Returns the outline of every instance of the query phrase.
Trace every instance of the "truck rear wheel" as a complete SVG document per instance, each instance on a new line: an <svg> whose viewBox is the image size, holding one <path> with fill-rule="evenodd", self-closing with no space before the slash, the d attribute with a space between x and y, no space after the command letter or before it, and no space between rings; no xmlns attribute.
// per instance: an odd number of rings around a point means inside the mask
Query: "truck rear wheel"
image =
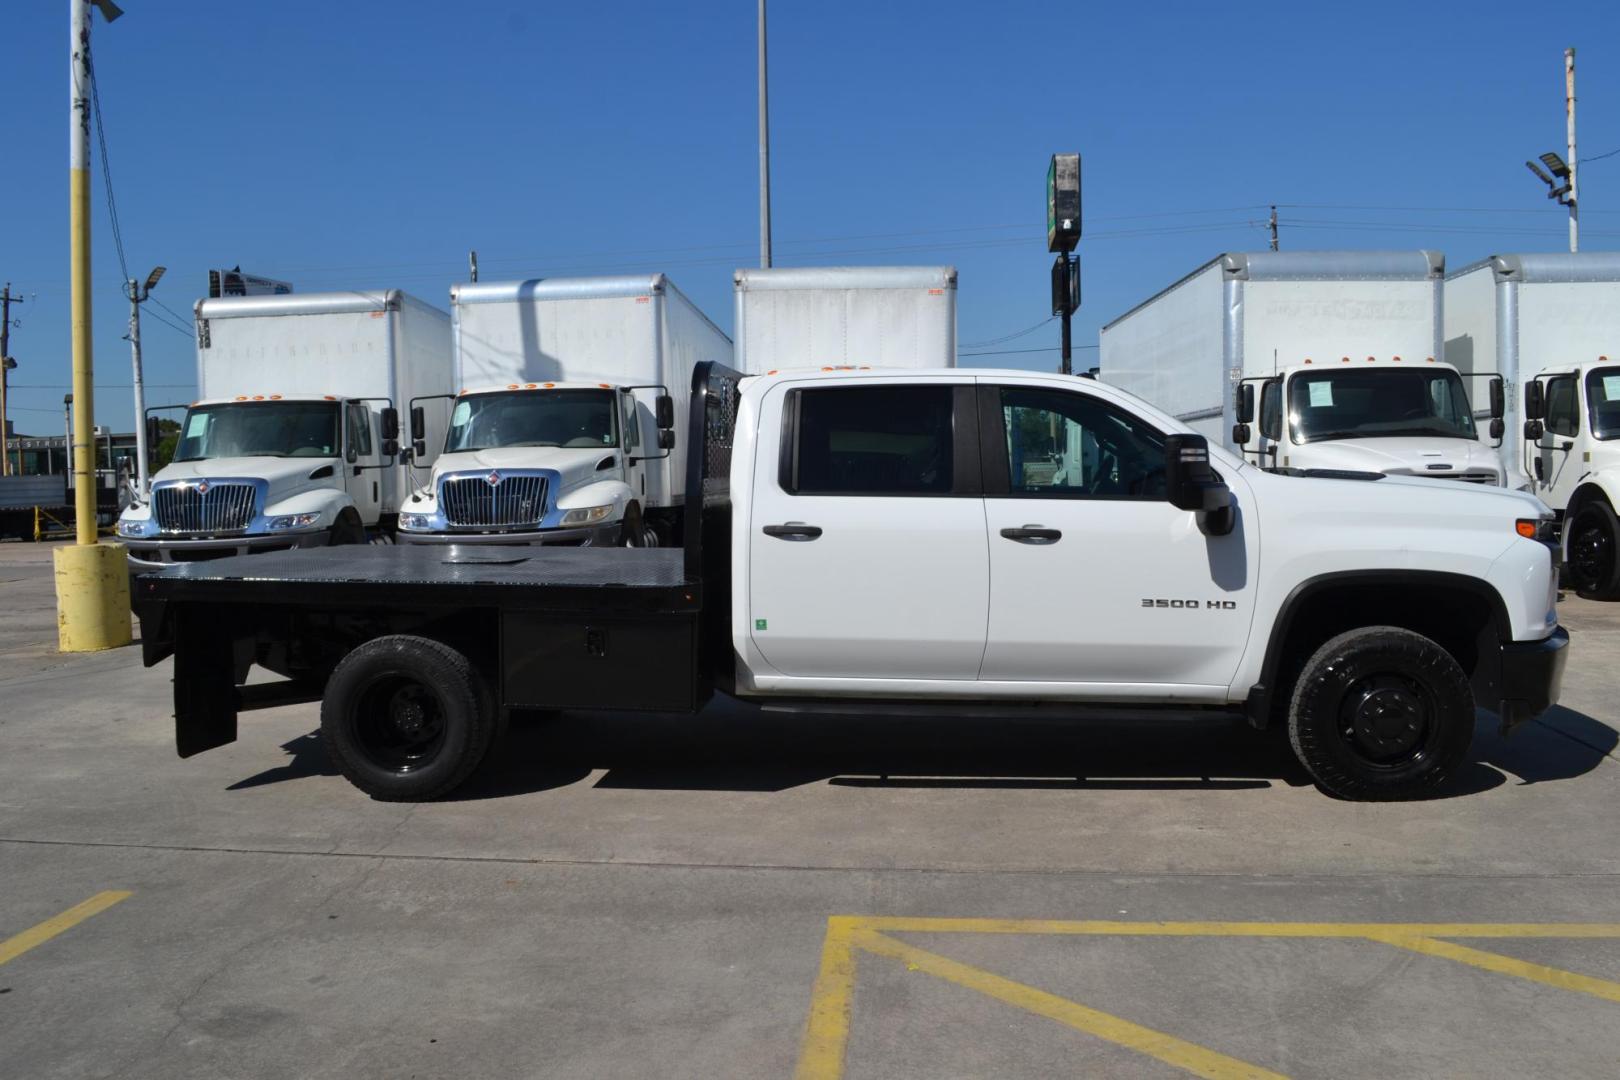
<svg viewBox="0 0 1620 1080"><path fill-rule="evenodd" d="M353 784L375 799L386 801L424 801L446 796L462 783L481 763L494 737L496 727L491 697L481 689L477 673L464 655L439 641L411 635L392 635L371 640L352 650L336 667L327 683L321 711L321 737L340 772Z"/></svg>
<svg viewBox="0 0 1620 1080"><path fill-rule="evenodd" d="M1569 535L1567 569L1569 581L1582 598L1597 600L1620 600L1620 522L1611 506L1599 497L1582 506L1567 527Z"/></svg>
<svg viewBox="0 0 1620 1080"><path fill-rule="evenodd" d="M1318 649L1306 663L1293 689L1288 718L1289 737L1297 758L1326 792L1355 800L1394 800L1424 796L1441 783L1463 762L1471 742L1475 718L1473 697L1467 676L1447 650L1425 637L1402 628L1365 627L1336 636Z"/></svg>

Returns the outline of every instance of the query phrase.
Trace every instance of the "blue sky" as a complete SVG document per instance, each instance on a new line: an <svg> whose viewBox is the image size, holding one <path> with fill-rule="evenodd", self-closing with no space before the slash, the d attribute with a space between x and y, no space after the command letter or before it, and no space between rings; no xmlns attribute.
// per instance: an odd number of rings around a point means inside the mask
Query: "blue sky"
<svg viewBox="0 0 1620 1080"><path fill-rule="evenodd" d="M1564 250L1567 220L1521 163L1545 150L1564 151L1562 48L1578 47L1582 158L1620 149L1620 4L1096 4L774 0L771 12L773 206L778 265L952 263L960 269L960 341L979 363L1048 368L1057 363L1055 322L1007 343L974 347L1039 323L1049 311L1042 186L1049 153L1077 149L1085 158L1084 309L1076 316L1075 343L1094 346L1098 326L1220 251L1263 248L1266 204L1279 203L1285 249L1438 247L1453 268L1495 251ZM291 279L300 290L400 286L442 307L476 247L484 279L663 269L723 327L731 325L730 270L757 262L754 1L506 3L125 0L126 17L94 32L113 179L131 273L169 267L144 324L150 403L188 399L194 377L188 313L214 266ZM59 1L11 5L0 50L6 76L0 276L27 298L12 338L15 429L55 433L69 376L67 205L68 6ZM132 426L125 304L97 161L95 197L96 422ZM1620 153L1582 171L1583 249L1620 248Z"/></svg>

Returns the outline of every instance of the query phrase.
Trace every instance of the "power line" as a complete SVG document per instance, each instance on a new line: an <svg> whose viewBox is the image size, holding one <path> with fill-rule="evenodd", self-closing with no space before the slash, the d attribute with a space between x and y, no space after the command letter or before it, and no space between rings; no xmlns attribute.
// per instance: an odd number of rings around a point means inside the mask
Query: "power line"
<svg viewBox="0 0 1620 1080"><path fill-rule="evenodd" d="M1620 154L1620 148L1601 154L1579 159L1578 164L1583 164L1615 156Z"/></svg>
<svg viewBox="0 0 1620 1080"><path fill-rule="evenodd" d="M103 122L103 112L99 100L99 81L88 44L85 44L85 65L90 76L93 108L110 223L123 281L129 281L129 275L115 198Z"/></svg>
<svg viewBox="0 0 1620 1080"><path fill-rule="evenodd" d="M180 324L185 325L191 322L190 318L175 311L156 297L148 295L148 299L170 315Z"/></svg>
<svg viewBox="0 0 1620 1080"><path fill-rule="evenodd" d="M1054 321L1058 316L1050 316L1037 323L1022 330L1000 337L979 342L963 344L962 348L972 349L1001 344L1030 334Z"/></svg>

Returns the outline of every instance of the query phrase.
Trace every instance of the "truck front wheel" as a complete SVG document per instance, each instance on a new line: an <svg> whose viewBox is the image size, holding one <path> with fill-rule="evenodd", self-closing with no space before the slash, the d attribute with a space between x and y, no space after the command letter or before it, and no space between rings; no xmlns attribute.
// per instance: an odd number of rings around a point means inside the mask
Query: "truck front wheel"
<svg viewBox="0 0 1620 1080"><path fill-rule="evenodd" d="M1306 663L1293 690L1288 719L1289 738L1299 760L1323 789L1342 798L1357 800L1397 800L1427 795L1462 764L1471 742L1475 718L1472 694L1467 676L1447 650L1425 637L1402 628L1365 627L1336 636L1320 647Z"/></svg>
<svg viewBox="0 0 1620 1080"><path fill-rule="evenodd" d="M341 774L374 799L386 801L421 801L444 797L461 784L480 764L493 740L496 724L489 696L480 690L478 676L465 656L439 641L411 635L391 635L371 640L354 649L337 665L327 683L321 709L321 737Z"/></svg>
<svg viewBox="0 0 1620 1080"><path fill-rule="evenodd" d="M1568 579L1582 598L1597 600L1620 600L1620 522L1611 506L1601 498L1594 498L1579 510L1568 524Z"/></svg>

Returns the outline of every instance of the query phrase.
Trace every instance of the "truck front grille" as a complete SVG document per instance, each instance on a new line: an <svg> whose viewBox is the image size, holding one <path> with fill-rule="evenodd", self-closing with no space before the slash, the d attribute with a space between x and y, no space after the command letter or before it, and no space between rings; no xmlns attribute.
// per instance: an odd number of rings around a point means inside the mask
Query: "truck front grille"
<svg viewBox="0 0 1620 1080"><path fill-rule="evenodd" d="M152 494L155 515L162 531L168 533L219 533L245 530L254 517L256 510L256 490L253 484L203 481L155 488Z"/></svg>
<svg viewBox="0 0 1620 1080"><path fill-rule="evenodd" d="M453 526L472 527L533 526L538 524L545 510L546 478L540 475L524 474L505 475L497 471L486 475L447 477L441 483L439 506L447 522Z"/></svg>

